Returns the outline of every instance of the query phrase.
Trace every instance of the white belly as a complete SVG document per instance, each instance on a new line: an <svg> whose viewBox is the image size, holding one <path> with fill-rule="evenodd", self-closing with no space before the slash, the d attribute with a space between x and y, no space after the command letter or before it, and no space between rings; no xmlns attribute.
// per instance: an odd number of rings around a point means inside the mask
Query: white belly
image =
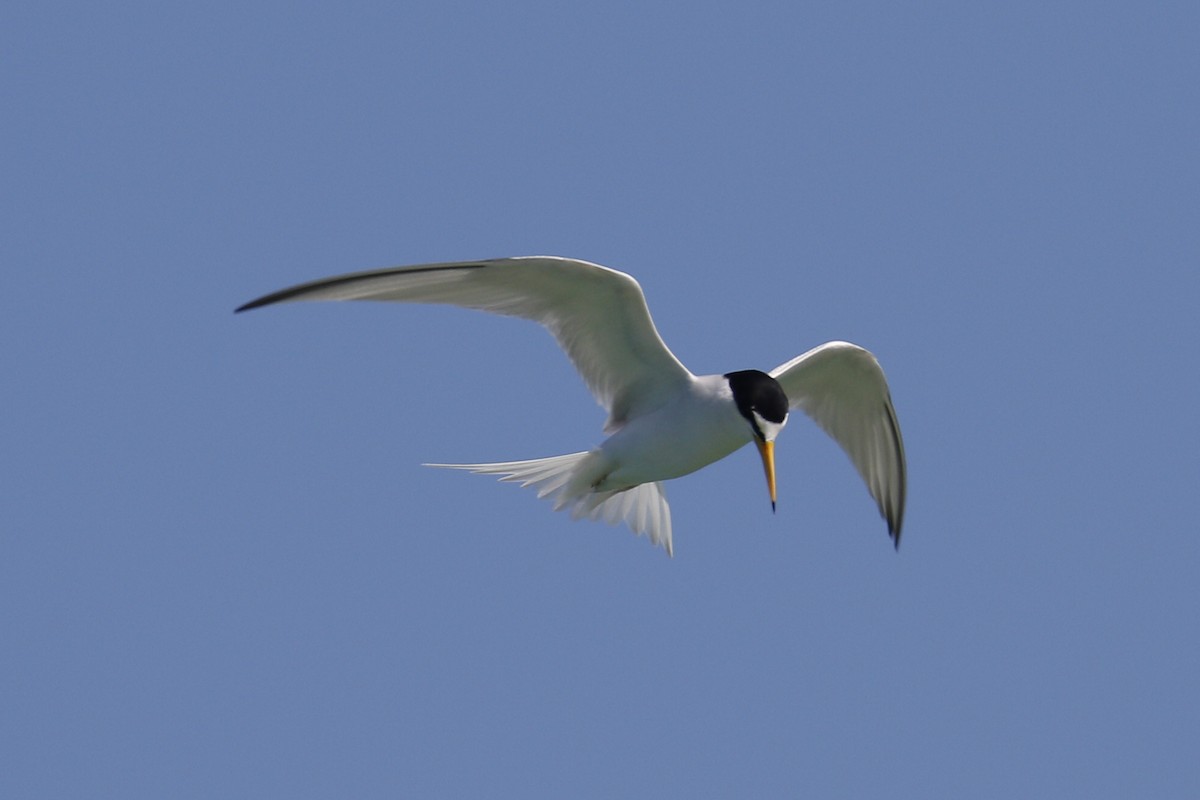
<svg viewBox="0 0 1200 800"><path fill-rule="evenodd" d="M720 376L707 376L697 379L695 390L683 396L676 402L649 414L631 421L598 448L606 461L607 475L595 488L599 490L618 490L640 484L666 480L686 475L726 456L751 441L752 435L749 425L736 409L724 378Z"/></svg>

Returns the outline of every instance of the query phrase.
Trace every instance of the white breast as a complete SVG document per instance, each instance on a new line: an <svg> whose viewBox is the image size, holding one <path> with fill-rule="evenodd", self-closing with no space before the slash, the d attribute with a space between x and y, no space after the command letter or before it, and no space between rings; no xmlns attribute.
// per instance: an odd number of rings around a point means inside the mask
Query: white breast
<svg viewBox="0 0 1200 800"><path fill-rule="evenodd" d="M666 406L632 420L602 444L599 448L613 468L597 489L612 490L679 477L695 471L728 455L751 440L751 428L738 412L725 378L719 374L695 378L688 390Z"/></svg>

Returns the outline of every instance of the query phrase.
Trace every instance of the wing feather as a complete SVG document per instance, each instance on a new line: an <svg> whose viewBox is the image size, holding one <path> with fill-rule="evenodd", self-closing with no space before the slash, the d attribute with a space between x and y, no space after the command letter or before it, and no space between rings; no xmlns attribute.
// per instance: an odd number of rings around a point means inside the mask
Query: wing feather
<svg viewBox="0 0 1200 800"><path fill-rule="evenodd" d="M791 407L800 409L841 446L866 484L888 526L890 535L898 548L906 498L906 461L901 433L884 373L873 355L865 349L846 342L828 342L776 368L770 374L783 386Z"/></svg>
<svg viewBox="0 0 1200 800"><path fill-rule="evenodd" d="M400 267L347 274L305 283L264 296L237 308L239 312L276 303L305 300L363 300L447 304L533 320L547 328L570 359L597 400L609 413L607 430L614 430L630 419L655 409L693 377L669 350L653 325L640 285L627 274L584 261L559 257L533 256L469 262L453 262Z"/></svg>

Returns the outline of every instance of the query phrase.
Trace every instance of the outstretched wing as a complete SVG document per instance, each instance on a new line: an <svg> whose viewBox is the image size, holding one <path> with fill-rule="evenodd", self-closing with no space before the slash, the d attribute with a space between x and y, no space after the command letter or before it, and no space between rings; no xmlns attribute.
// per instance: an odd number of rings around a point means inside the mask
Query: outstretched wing
<svg viewBox="0 0 1200 800"><path fill-rule="evenodd" d="M627 420L654 409L693 377L666 346L652 322L641 287L631 276L599 265L569 258L536 256L465 262L439 263L359 272L317 280L272 293L241 306L239 312L279 302L307 300L365 300L448 304L534 320L549 329L570 359L597 400L609 413L606 429L618 428Z"/></svg>
<svg viewBox="0 0 1200 800"><path fill-rule="evenodd" d="M828 342L774 369L771 374L783 387L791 407L801 409L841 446L850 458L875 500L897 547L900 539L906 495L906 463L901 433L884 374L874 356L867 350L847 342Z"/></svg>

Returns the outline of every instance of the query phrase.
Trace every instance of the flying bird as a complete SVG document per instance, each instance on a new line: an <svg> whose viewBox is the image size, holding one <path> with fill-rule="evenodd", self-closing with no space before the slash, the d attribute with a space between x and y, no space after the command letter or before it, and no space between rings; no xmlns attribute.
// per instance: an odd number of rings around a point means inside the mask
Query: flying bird
<svg viewBox="0 0 1200 800"><path fill-rule="evenodd" d="M428 465L488 474L529 487L575 517L623 523L673 555L671 519L662 482L692 473L753 441L760 455L773 510L776 503L774 444L792 409L800 409L841 446L870 490L896 547L900 539L906 495L906 463L900 430L883 371L871 353L851 343L835 341L823 344L767 372L750 369L714 375L695 376L669 351L653 324L641 287L632 276L597 264L563 257L532 256L387 268L325 278L274 292L240 306L237 313L282 302L320 300L360 300L446 304L533 320L548 329L608 415L604 428L607 438L591 450L545 458L497 463Z"/></svg>

